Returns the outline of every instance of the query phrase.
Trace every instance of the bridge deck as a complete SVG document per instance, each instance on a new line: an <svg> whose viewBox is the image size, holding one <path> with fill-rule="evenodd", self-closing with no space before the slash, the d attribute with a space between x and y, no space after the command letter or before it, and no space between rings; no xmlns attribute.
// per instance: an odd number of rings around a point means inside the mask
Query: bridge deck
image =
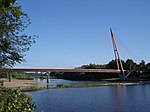
<svg viewBox="0 0 150 112"><path fill-rule="evenodd" d="M93 72L98 73L121 73L121 71L120 70L108 69L55 69L41 68L20 68L6 69L0 68L0 72L91 72L95 73Z"/></svg>

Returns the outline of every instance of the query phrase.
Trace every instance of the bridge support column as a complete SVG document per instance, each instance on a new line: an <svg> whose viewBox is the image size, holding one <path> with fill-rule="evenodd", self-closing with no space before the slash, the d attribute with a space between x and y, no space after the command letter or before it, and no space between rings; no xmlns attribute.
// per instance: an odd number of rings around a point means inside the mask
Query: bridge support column
<svg viewBox="0 0 150 112"><path fill-rule="evenodd" d="M42 80L43 78L43 74L45 73L41 72L40 73Z"/></svg>
<svg viewBox="0 0 150 112"><path fill-rule="evenodd" d="M6 72L8 80L9 80L10 83L11 81L11 72L7 71L9 72Z"/></svg>
<svg viewBox="0 0 150 112"><path fill-rule="evenodd" d="M120 79L123 81L125 80L125 73L120 73L122 74L119 74Z"/></svg>
<svg viewBox="0 0 150 112"><path fill-rule="evenodd" d="M49 87L49 74L51 73L47 72L46 71L47 81L47 90Z"/></svg>
<svg viewBox="0 0 150 112"><path fill-rule="evenodd" d="M121 79L121 80L125 80L132 72L133 71L129 71L126 75L125 73L119 74L119 75Z"/></svg>
<svg viewBox="0 0 150 112"><path fill-rule="evenodd" d="M9 71L9 82L11 82L11 73Z"/></svg>

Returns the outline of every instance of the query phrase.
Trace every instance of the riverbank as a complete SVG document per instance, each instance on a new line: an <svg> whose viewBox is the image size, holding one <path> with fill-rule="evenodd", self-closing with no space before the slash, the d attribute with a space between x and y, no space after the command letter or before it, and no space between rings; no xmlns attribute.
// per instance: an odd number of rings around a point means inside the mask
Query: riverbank
<svg viewBox="0 0 150 112"><path fill-rule="evenodd" d="M53 89L65 88L83 88L94 87L107 86L128 86L141 84L143 83L123 83L121 82L117 83L119 82L113 83L108 82L106 83L99 83L93 84L79 85L80 86L68 85L60 84L55 87L50 88Z"/></svg>
<svg viewBox="0 0 150 112"><path fill-rule="evenodd" d="M2 87L8 89L6 88L10 89L14 89L19 87L21 90L21 91L25 92L41 90L50 89L68 88L85 88L92 87L109 86L126 86L135 85L146 84L150 83L150 82L141 81L131 82L124 82L116 81L118 82L104 81L99 81L95 82L95 81L88 82L88 83L84 81L84 83L82 82L83 83L76 81L78 82L72 81L72 82L68 80L67 81L66 79L67 83L65 82L64 84L64 80L58 79L57 80L55 79L50 81L51 85L50 84L48 89L47 86L47 85L46 81L39 82L37 81L38 82L31 80L26 80L16 79L12 79L12 80L10 83L8 79L1 78L0 81L4 81L3 84L4 85L0 87ZM58 83L59 80L62 83Z"/></svg>
<svg viewBox="0 0 150 112"><path fill-rule="evenodd" d="M5 78L1 78L0 81L3 81L3 85L2 86L6 88L9 88L10 89L19 87L22 88L36 86L42 86L46 85L46 82L34 82L31 80L27 80L15 79L11 79L11 82L9 82L9 80Z"/></svg>
<svg viewBox="0 0 150 112"><path fill-rule="evenodd" d="M78 85L71 85L59 84L54 87L49 86L48 88L45 86L41 87L37 86L33 86L22 88L21 89L22 92L28 92L41 90L52 89L61 89L65 88L63 89L68 88L86 88L97 87L112 86L127 86L140 85L144 83L123 83L119 82L118 84L118 82L112 83L108 82L106 83L98 83L92 84Z"/></svg>

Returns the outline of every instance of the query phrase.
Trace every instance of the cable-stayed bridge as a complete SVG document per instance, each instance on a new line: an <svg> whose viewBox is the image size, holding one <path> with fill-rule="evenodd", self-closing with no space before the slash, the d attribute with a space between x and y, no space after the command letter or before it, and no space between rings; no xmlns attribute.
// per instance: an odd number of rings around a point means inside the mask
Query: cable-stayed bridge
<svg viewBox="0 0 150 112"><path fill-rule="evenodd" d="M51 72L69 72L73 73L77 72L86 73L90 72L95 73L106 73L115 74L119 74L119 75L121 79L125 79L129 74L125 75L126 70L123 69L123 67L120 57L117 47L117 46L114 35L111 28L110 27L110 31L112 40L113 46L115 56L116 66L117 64L117 69L60 69L54 68L56 69L46 68L9 68L11 69L5 68L0 68L0 72L45 72L49 74Z"/></svg>

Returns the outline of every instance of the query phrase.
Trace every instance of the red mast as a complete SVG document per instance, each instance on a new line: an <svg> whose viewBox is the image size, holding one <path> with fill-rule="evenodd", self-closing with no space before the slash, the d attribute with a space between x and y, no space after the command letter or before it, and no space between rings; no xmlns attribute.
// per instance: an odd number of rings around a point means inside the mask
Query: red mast
<svg viewBox="0 0 150 112"><path fill-rule="evenodd" d="M123 65L122 64L118 51L116 43L114 36L114 35L111 28L110 29L112 40L114 51L116 62L118 70L121 70L122 73L124 73Z"/></svg>

